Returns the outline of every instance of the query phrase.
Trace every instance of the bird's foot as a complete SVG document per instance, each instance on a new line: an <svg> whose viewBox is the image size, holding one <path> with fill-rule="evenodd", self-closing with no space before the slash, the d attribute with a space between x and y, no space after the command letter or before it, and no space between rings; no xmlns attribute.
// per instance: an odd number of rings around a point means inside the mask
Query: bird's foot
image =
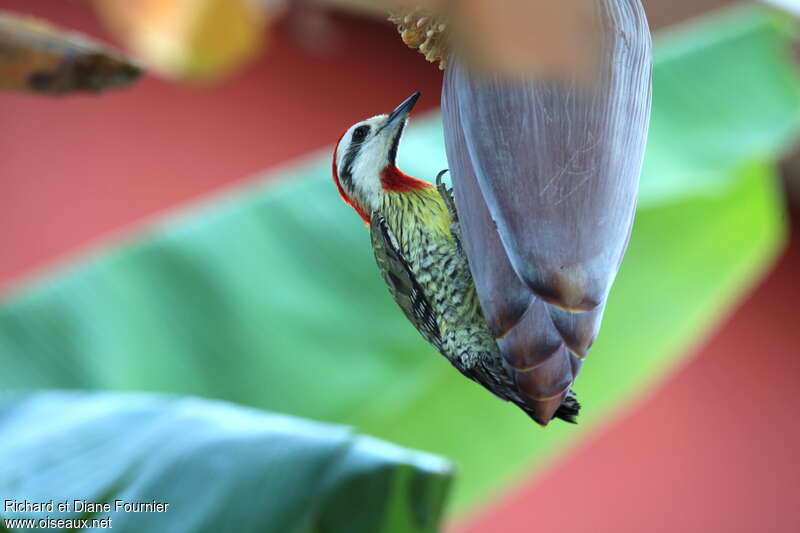
<svg viewBox="0 0 800 533"><path fill-rule="evenodd" d="M449 169L444 169L436 176L436 187L444 202L453 221L459 220L453 195L453 189L445 184L442 179L443 175L449 172Z"/></svg>

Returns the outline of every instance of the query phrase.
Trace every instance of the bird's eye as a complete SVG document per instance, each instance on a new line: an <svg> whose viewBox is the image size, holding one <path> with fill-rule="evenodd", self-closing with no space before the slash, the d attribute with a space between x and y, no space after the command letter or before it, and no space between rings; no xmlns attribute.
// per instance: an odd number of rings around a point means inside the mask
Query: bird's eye
<svg viewBox="0 0 800 533"><path fill-rule="evenodd" d="M354 141L361 141L365 139L370 129L369 125L365 125L359 127L354 130L352 137Z"/></svg>

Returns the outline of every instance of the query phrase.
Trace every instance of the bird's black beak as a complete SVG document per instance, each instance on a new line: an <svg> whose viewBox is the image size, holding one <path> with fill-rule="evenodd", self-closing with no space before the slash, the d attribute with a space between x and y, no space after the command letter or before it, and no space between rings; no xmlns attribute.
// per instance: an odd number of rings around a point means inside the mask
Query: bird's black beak
<svg viewBox="0 0 800 533"><path fill-rule="evenodd" d="M394 165L396 159L399 143L409 115L419 98L421 93L416 92L408 98L389 114L385 123L376 134L376 135L386 131L383 136L389 143L389 150L387 156L389 165Z"/></svg>
<svg viewBox="0 0 800 533"><path fill-rule="evenodd" d="M417 92L413 94L391 112L387 120L385 127L391 127L396 124L404 122L407 118L415 106L415 105L420 97L421 93Z"/></svg>

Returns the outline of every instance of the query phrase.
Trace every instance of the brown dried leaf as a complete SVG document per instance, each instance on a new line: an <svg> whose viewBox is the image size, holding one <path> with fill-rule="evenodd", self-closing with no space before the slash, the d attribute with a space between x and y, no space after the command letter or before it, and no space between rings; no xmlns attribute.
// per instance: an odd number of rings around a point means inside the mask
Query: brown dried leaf
<svg viewBox="0 0 800 533"><path fill-rule="evenodd" d="M64 31L40 20L0 10L0 89L26 91L49 94L62 94L77 91L97 92L109 88L126 86L138 79L141 70L117 52L78 33Z"/></svg>

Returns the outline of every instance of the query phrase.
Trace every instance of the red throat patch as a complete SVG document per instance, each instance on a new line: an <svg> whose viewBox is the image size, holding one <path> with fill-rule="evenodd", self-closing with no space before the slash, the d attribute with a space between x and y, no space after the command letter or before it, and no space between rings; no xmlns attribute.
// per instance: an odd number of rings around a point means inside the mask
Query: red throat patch
<svg viewBox="0 0 800 533"><path fill-rule="evenodd" d="M382 170L380 175L381 183L383 190L389 192L408 192L427 189L433 187L433 185L425 181L414 178L402 172L395 165L389 165Z"/></svg>
<svg viewBox="0 0 800 533"><path fill-rule="evenodd" d="M402 172L394 165L388 165L380 172L380 178L382 189L387 192L396 193L405 193L432 188L433 185L425 181L414 178ZM370 218L365 208L348 195L341 184L337 169L338 147L346 132L338 140L333 154L332 171L333 179L344 202L352 207L368 226L370 225Z"/></svg>

